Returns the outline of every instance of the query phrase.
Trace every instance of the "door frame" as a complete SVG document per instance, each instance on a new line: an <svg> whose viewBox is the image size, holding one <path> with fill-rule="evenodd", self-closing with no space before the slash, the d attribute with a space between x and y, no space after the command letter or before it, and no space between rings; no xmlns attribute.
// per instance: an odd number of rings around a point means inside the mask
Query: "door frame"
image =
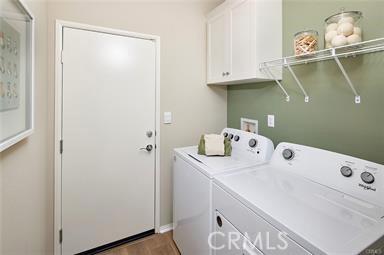
<svg viewBox="0 0 384 255"><path fill-rule="evenodd" d="M56 20L55 55L55 108L54 163L54 255L61 255L62 252L59 232L63 226L61 221L62 217L62 200L61 202L62 194L62 180L61 176L62 168L62 156L60 152L60 142L62 135L62 63L63 34L62 32L64 27L97 32L143 39L152 40L155 44L155 59L156 63L155 88L156 92L155 101L156 99L155 108L155 173L155 220L155 231L157 234L160 230L160 37L155 35L151 35L132 32L78 23L60 20Z"/></svg>

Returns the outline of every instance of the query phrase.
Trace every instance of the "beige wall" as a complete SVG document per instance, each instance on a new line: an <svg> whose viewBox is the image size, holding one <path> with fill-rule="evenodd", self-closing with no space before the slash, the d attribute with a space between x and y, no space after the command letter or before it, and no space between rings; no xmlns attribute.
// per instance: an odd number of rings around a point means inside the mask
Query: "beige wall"
<svg viewBox="0 0 384 255"><path fill-rule="evenodd" d="M48 158L47 154L48 148L47 126L48 110L51 106L48 105L47 60L47 4L41 1L37 2L28 1L27 3L36 18L36 51L35 110L36 130L32 136L0 154L1 196L1 232L2 240L1 255L18 255L22 254L35 255L51 254L52 241L53 207L52 169L48 165Z"/></svg>
<svg viewBox="0 0 384 255"><path fill-rule="evenodd" d="M58 19L126 30L157 35L161 36L161 112L168 111L173 112L173 125L161 125L161 226L172 222L172 168L171 164L172 150L175 147L196 144L201 133L208 132L219 132L226 124L226 89L209 87L205 85L206 56L205 45L206 40L205 15L218 3L213 1L200 2L196 1L159 1L155 2L149 1L142 2L124 1L115 2L109 1L54 1L48 5L49 66L50 100L49 105L53 106L53 64L54 30L55 20ZM53 111L51 111L50 124L53 124ZM49 130L53 130L52 125Z"/></svg>
<svg viewBox="0 0 384 255"><path fill-rule="evenodd" d="M31 0L27 3L36 17L36 86L35 90L36 110L36 132L28 139L23 141L0 154L0 228L0 250L2 255L25 254L31 255L52 254L53 220L53 152L54 88L54 29L55 19L59 19L144 33L159 35L161 39L161 112L168 111L173 112L173 125L161 125L161 224L164 225L172 222L172 151L174 147L196 144L201 133L210 132L219 132L226 124L226 88L206 87L205 82L205 40L205 14L216 5L216 1L131 1L71 1L65 2L55 1L47 4L42 1Z"/></svg>

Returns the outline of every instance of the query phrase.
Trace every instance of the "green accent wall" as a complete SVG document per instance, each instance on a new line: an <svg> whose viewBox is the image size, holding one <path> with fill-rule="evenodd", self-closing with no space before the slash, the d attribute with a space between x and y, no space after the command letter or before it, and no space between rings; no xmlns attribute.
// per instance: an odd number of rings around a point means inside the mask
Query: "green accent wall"
<svg viewBox="0 0 384 255"><path fill-rule="evenodd" d="M241 85L228 86L228 127L240 128L240 117L252 118L259 121L259 133L272 139L276 145L284 141L312 146L345 154L384 164L384 52L380 52L341 60L361 96L361 104L354 104L354 96L334 61L328 61L293 67L298 77L302 82L310 97L310 103L304 103L304 96L299 89L288 71L284 70L283 83L291 97L291 102L285 102L285 96L274 82L269 82ZM317 1L303 0L299 1L283 0L283 55L293 55L293 36L296 32L308 29L314 29L320 32L320 47L323 47L324 29L324 19L337 12L342 6L347 10L359 10L363 12L363 39L367 40L384 37L384 1ZM267 114L275 114L275 128L267 127Z"/></svg>

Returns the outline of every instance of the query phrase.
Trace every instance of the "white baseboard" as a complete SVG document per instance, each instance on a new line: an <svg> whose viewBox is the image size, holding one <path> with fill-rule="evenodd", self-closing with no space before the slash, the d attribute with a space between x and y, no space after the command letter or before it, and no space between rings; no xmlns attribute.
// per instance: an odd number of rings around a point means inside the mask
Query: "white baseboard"
<svg viewBox="0 0 384 255"><path fill-rule="evenodd" d="M160 227L159 229L159 233L160 233L162 234L170 231L173 230L173 223L166 225Z"/></svg>

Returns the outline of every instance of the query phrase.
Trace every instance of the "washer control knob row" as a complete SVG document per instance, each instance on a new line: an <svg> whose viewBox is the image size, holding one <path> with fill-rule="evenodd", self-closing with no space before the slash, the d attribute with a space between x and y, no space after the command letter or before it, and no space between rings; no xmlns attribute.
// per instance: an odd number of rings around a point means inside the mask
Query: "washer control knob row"
<svg viewBox="0 0 384 255"><path fill-rule="evenodd" d="M234 138L235 141L239 141L240 137L236 135L235 137L233 134L229 134L225 132L224 131L223 136L231 140Z"/></svg>
<svg viewBox="0 0 384 255"><path fill-rule="evenodd" d="M352 169L350 167L346 166L342 166L340 170L341 174L345 177L351 177L353 173Z"/></svg>
<svg viewBox="0 0 384 255"><path fill-rule="evenodd" d="M287 160L291 160L293 159L295 155L293 150L289 149L284 149L282 153L283 158Z"/></svg>
<svg viewBox="0 0 384 255"><path fill-rule="evenodd" d="M372 176L374 175L368 172L363 172L361 175L361 177L362 181L368 184L372 184L375 180L374 176Z"/></svg>
<svg viewBox="0 0 384 255"><path fill-rule="evenodd" d="M257 143L257 140L255 139L250 139L249 142L249 146L252 148L256 147Z"/></svg>
<svg viewBox="0 0 384 255"><path fill-rule="evenodd" d="M240 137L237 135L234 136L233 134L229 134L226 132L224 132L223 135L224 137L229 139L231 139L229 140L234 139L236 142L240 140Z"/></svg>

